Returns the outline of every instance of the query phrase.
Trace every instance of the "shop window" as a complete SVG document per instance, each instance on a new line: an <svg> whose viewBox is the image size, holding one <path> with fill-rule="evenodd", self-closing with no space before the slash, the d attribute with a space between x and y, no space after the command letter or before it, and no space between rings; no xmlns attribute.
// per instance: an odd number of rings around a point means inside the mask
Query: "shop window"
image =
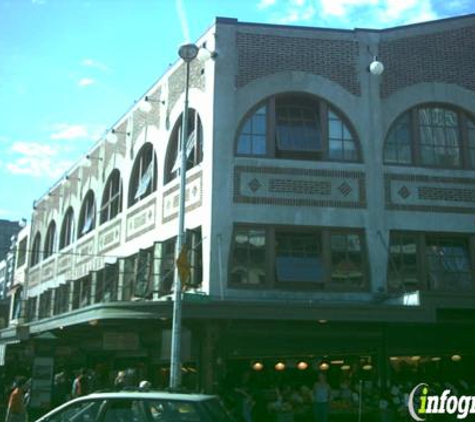
<svg viewBox="0 0 475 422"><path fill-rule="evenodd" d="M186 169L188 170L202 162L203 155L203 133L201 121L198 113L193 109L189 109L186 139ZM178 176L181 163L181 156L180 152L182 124L182 116L180 116L177 121L173 130L169 141L166 155L164 180L166 184Z"/></svg>
<svg viewBox="0 0 475 422"><path fill-rule="evenodd" d="M473 118L460 109L454 109L441 105L422 105L409 110L396 119L389 131L386 139L384 151L384 163L389 164L410 164L430 167L453 168L475 168L475 124Z"/></svg>
<svg viewBox="0 0 475 422"><path fill-rule="evenodd" d="M107 180L103 194L100 213L100 223L102 224L115 218L122 210L122 185L121 176L119 170L114 169Z"/></svg>
<svg viewBox="0 0 475 422"><path fill-rule="evenodd" d="M233 238L233 248L231 262L231 283L239 285L264 285L266 281L266 233L265 229L259 228L241 228L236 228Z"/></svg>
<svg viewBox="0 0 475 422"><path fill-rule="evenodd" d="M331 283L337 286L349 286L358 288L364 286L364 268L363 255L361 241L359 234L337 233L332 233L330 241L331 249Z"/></svg>
<svg viewBox="0 0 475 422"><path fill-rule="evenodd" d="M237 286L256 285L286 289L309 289L336 290L342 289L355 290L365 289L369 284L364 243L361 233L357 231L342 231L331 229L322 229L305 227L281 228L256 226L252 227L243 227L237 226L234 231L230 261L230 285Z"/></svg>
<svg viewBox="0 0 475 422"><path fill-rule="evenodd" d="M132 171L129 188L128 206L131 206L148 196L156 190L157 186L157 169L156 156L152 143L145 143L142 147L136 157Z"/></svg>
<svg viewBox="0 0 475 422"><path fill-rule="evenodd" d="M32 247L31 256L31 266L35 266L36 265L40 262L41 258L41 235L39 232L35 235Z"/></svg>
<svg viewBox="0 0 475 422"><path fill-rule="evenodd" d="M69 207L65 214L61 228L59 249L63 249L72 243L74 236L74 213L72 207Z"/></svg>
<svg viewBox="0 0 475 422"><path fill-rule="evenodd" d="M426 236L425 251L427 266L427 276L430 288L436 290L470 290L472 286L473 277L470 259L469 245L467 239L446 237Z"/></svg>
<svg viewBox="0 0 475 422"><path fill-rule="evenodd" d="M417 291L421 286L419 280L417 257L417 249L418 240L416 235L409 233L393 233L390 234L390 242L388 260L388 287L393 290L402 290L406 292Z"/></svg>
<svg viewBox="0 0 475 422"><path fill-rule="evenodd" d="M275 235L275 270L277 282L286 283L293 282L316 283L323 283L325 279L325 271L323 261L321 240L319 234L305 233L298 233L277 231Z"/></svg>
<svg viewBox="0 0 475 422"><path fill-rule="evenodd" d="M48 227L48 229L46 235L44 250L44 257L45 259L53 254L56 242L56 225L54 221L51 221Z"/></svg>
<svg viewBox="0 0 475 422"><path fill-rule="evenodd" d="M456 291L460 292L472 290L474 277L473 268L473 240L471 236L445 234L441 235L435 234L411 232L391 232L390 237L388 268L388 288L395 290L411 291L422 289L437 291Z"/></svg>
<svg viewBox="0 0 475 422"><path fill-rule="evenodd" d="M160 271L161 276L160 278L159 293L161 296L166 295L171 293L173 289L174 276L175 262L175 252L176 238L172 238L162 243L162 261Z"/></svg>
<svg viewBox="0 0 475 422"><path fill-rule="evenodd" d="M93 191L89 190L84 198L79 217L78 230L78 239L85 235L89 233L95 228L96 216L96 210L95 199Z"/></svg>
<svg viewBox="0 0 475 422"><path fill-rule="evenodd" d="M292 159L345 161L360 161L358 142L354 133L346 119L325 101L305 94L284 94L271 97L258 105L244 121L240 128L236 146L236 154L248 156L262 156Z"/></svg>

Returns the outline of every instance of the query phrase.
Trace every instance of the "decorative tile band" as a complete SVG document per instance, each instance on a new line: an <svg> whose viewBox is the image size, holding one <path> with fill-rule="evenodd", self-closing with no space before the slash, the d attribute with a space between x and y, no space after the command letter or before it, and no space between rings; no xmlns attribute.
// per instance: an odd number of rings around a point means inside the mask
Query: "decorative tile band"
<svg viewBox="0 0 475 422"><path fill-rule="evenodd" d="M98 247L99 251L103 253L108 251L120 245L121 233L121 220L119 220L107 228L99 232L98 241Z"/></svg>
<svg viewBox="0 0 475 422"><path fill-rule="evenodd" d="M185 208L186 212L190 212L202 206L202 172L200 171L186 178L185 203ZM179 195L179 185L177 184L163 192L162 224L164 224L178 217Z"/></svg>
<svg viewBox="0 0 475 422"><path fill-rule="evenodd" d="M308 206L354 208L366 208L365 177L364 172L337 170L307 169L271 167L236 166L234 170L234 202L239 203L284 205L291 206Z"/></svg>
<svg viewBox="0 0 475 422"><path fill-rule="evenodd" d="M399 174L385 174L385 197L386 209L393 210L403 210L454 213L471 213L475 212L475 180L472 178L463 178Z"/></svg>
<svg viewBox="0 0 475 422"><path fill-rule="evenodd" d="M156 196L153 194L153 198L142 206L130 213L127 217L127 221L126 226L127 230L126 235L126 240L128 241L139 236L155 227L156 221L155 214L156 216Z"/></svg>

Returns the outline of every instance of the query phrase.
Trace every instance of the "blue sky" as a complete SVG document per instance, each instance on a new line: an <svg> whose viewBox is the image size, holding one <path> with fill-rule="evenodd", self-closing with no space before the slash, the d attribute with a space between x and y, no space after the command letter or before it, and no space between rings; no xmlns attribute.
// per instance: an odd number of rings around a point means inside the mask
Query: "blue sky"
<svg viewBox="0 0 475 422"><path fill-rule="evenodd" d="M177 58L177 47L188 37L194 41L212 24L216 16L232 17L244 21L339 28L381 28L430 20L475 12L475 0L0 0L0 218L17 220L31 217L32 202L40 197L127 111Z"/></svg>

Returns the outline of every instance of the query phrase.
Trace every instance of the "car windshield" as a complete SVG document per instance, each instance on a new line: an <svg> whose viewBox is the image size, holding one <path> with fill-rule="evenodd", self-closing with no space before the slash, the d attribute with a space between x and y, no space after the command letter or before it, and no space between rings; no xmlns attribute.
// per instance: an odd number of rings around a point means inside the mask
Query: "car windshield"
<svg viewBox="0 0 475 422"><path fill-rule="evenodd" d="M233 420L227 411L224 406L218 398L207 399L207 400L203 401L203 406L207 409L207 413L211 415L213 421L220 422L232 422Z"/></svg>

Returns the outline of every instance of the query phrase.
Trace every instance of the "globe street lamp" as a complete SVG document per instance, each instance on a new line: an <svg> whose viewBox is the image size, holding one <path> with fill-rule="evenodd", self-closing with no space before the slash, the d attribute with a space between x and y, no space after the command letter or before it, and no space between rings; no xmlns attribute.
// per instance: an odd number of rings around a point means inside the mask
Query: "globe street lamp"
<svg viewBox="0 0 475 422"><path fill-rule="evenodd" d="M188 104L189 84L190 64L197 56L199 51L199 47L191 43L180 46L178 53L180 57L186 63L185 96L184 110L182 117L180 143L180 176L179 199L178 222L178 234L175 255L177 261L185 243L185 227L184 223L185 213L186 172L187 157L186 154L186 145L188 129ZM179 274L177 265L175 265L174 278L174 298L172 328L170 370L169 389L176 389L180 387L181 383L181 327L182 323L181 319L182 307L182 281Z"/></svg>

